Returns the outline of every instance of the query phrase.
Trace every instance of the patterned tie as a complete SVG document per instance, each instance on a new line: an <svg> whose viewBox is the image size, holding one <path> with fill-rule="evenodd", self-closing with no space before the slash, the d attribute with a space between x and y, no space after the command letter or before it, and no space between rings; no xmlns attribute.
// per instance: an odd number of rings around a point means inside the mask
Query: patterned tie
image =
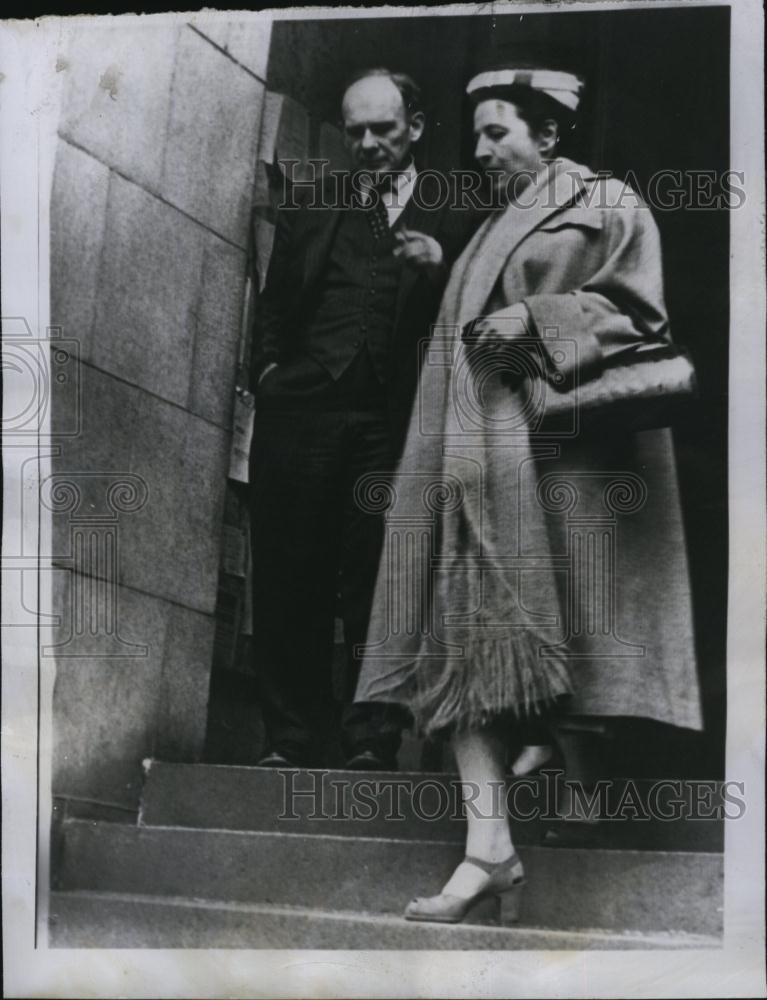
<svg viewBox="0 0 767 1000"><path fill-rule="evenodd" d="M374 238L380 241L388 236L390 229L388 213L383 201L383 194L396 190L399 181L400 171L393 171L384 173L370 190L372 201L366 213Z"/></svg>
<svg viewBox="0 0 767 1000"><path fill-rule="evenodd" d="M373 200L366 213L373 235L376 240L384 239L389 234L389 223L387 210L383 202L381 188L373 189L372 195Z"/></svg>

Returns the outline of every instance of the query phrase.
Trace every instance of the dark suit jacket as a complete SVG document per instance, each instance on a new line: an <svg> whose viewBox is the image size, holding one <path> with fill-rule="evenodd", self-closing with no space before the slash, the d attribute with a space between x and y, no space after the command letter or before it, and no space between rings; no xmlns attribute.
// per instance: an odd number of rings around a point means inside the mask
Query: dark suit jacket
<svg viewBox="0 0 767 1000"><path fill-rule="evenodd" d="M266 365L273 361L285 365L297 361L302 351L301 334L317 305L327 258L343 211L343 207L314 207L333 203L337 196L332 184L296 197L298 208L281 210L278 215L274 244L264 289L257 299L255 312L253 388ZM391 353L391 368L386 390L390 413L397 438L405 432L418 380L419 342L427 337L436 315L451 266L483 218L473 209L453 209L446 198L444 180L441 186L433 174L418 174L414 191L403 211L402 223L409 228L434 237L442 246L445 262L439 274L427 275L406 264L402 269L397 297ZM426 206L440 202L440 194L444 203L430 210Z"/></svg>

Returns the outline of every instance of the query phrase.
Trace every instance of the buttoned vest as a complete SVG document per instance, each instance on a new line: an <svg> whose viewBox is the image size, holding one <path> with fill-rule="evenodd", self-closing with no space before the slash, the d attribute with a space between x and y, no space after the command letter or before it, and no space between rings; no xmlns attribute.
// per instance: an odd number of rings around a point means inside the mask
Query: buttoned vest
<svg viewBox="0 0 767 1000"><path fill-rule="evenodd" d="M350 209L342 213L320 286L318 303L304 330L301 339L305 351L327 370L334 380L338 380L361 350L366 349L379 383L385 383L389 374L390 355L400 275L403 264L392 254L395 244L393 229L376 239L364 210Z"/></svg>

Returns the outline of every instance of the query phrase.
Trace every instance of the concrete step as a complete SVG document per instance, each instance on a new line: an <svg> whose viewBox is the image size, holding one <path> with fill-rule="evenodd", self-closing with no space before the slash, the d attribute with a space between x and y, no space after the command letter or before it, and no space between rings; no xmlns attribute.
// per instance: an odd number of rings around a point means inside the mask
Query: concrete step
<svg viewBox="0 0 767 1000"><path fill-rule="evenodd" d="M53 888L298 906L324 910L400 914L409 897L436 892L462 857L462 845L442 841L386 838L126 826L72 820L64 822L57 883ZM721 933L723 857L716 853L520 848L529 879L520 917L524 926L571 930L598 928L611 931L678 932L716 936Z"/></svg>
<svg viewBox="0 0 767 1000"><path fill-rule="evenodd" d="M465 834L458 775L437 773L368 773L328 770L279 772L272 769L230 766L175 764L152 761L146 772L140 823L146 826L175 826L233 830L332 834L340 836L386 837L463 842ZM719 819L638 819L629 805L623 816L601 823L597 845L602 848L718 852L723 850L723 821ZM548 803L555 807L555 793L564 804L561 787L552 776L536 779L534 785L516 783L515 803L520 817L511 821L516 844L539 845L548 825L536 813L545 810ZM684 782L681 796L675 788L666 788L658 797L658 805L668 811L672 797L691 803L699 782ZM628 783L623 781L611 784L607 798L611 812L616 813L621 802L627 803ZM640 802L647 803L654 782L641 781L634 783ZM709 782L715 796L719 794L719 785Z"/></svg>
<svg viewBox="0 0 767 1000"><path fill-rule="evenodd" d="M50 945L55 948L270 948L301 949L489 950L607 950L712 948L722 945L718 938L680 933L650 934L591 931L577 932L467 925L435 925L407 922L400 917L346 911L330 913L303 908L261 904L212 903L188 899L92 892L53 892L50 899Z"/></svg>

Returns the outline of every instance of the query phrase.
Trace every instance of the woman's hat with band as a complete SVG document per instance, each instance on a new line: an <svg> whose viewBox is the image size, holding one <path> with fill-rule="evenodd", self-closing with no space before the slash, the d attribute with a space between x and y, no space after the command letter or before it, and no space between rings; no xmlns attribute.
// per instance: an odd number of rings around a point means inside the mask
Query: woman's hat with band
<svg viewBox="0 0 767 1000"><path fill-rule="evenodd" d="M568 72L548 69L512 68L497 68L482 72L472 78L466 88L466 92L476 104L480 100L496 97L504 100L504 94L512 93L520 88L527 88L545 95L559 105L571 112L577 111L584 82L577 76Z"/></svg>

